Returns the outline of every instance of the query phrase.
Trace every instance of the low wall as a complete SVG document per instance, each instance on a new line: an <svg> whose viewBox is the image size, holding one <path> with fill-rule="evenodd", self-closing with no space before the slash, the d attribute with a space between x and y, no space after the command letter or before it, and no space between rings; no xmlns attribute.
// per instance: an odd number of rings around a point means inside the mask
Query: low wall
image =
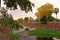
<svg viewBox="0 0 60 40"><path fill-rule="evenodd" d="M0 28L0 40L10 40L9 33L9 29L4 29Z"/></svg>
<svg viewBox="0 0 60 40"><path fill-rule="evenodd" d="M39 28L45 28L49 29L56 30L60 31L60 22L49 22L45 24L42 24L38 22L31 22L27 23L24 23L24 25L28 27Z"/></svg>
<svg viewBox="0 0 60 40"><path fill-rule="evenodd" d="M0 33L0 40L10 40L9 36L5 34L1 33L3 34Z"/></svg>

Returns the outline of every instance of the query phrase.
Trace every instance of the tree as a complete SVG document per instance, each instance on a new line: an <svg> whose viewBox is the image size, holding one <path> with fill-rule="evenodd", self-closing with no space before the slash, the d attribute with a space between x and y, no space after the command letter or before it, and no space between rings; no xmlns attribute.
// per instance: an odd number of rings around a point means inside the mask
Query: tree
<svg viewBox="0 0 60 40"><path fill-rule="evenodd" d="M56 18L52 17L54 16L49 16L48 19L49 22L54 22Z"/></svg>
<svg viewBox="0 0 60 40"><path fill-rule="evenodd" d="M31 16L29 19L29 22L33 22L34 20Z"/></svg>
<svg viewBox="0 0 60 40"><path fill-rule="evenodd" d="M17 21L18 23L23 22L24 22L23 18L21 18L17 19Z"/></svg>
<svg viewBox="0 0 60 40"><path fill-rule="evenodd" d="M15 20L13 20L13 18L11 14L9 14L9 22L10 28L12 31L14 27L15 29Z"/></svg>
<svg viewBox="0 0 60 40"><path fill-rule="evenodd" d="M10 19L9 24L15 23L14 22L13 18L11 14L9 14L9 21Z"/></svg>
<svg viewBox="0 0 60 40"><path fill-rule="evenodd" d="M48 22L47 21L46 16L43 16L40 20L40 22L44 24Z"/></svg>
<svg viewBox="0 0 60 40"><path fill-rule="evenodd" d="M16 20L14 24L14 29L20 30L19 29L19 28L23 28L23 25L18 23Z"/></svg>
<svg viewBox="0 0 60 40"><path fill-rule="evenodd" d="M36 22L40 22L40 19L36 18L35 21Z"/></svg>
<svg viewBox="0 0 60 40"><path fill-rule="evenodd" d="M23 26L24 25L19 25L19 23L14 20L13 19L12 15L7 13L7 10L4 8L3 7L0 11L1 11L2 16L1 20L2 18L2 27L3 29L8 28L9 28L12 33L12 30L16 28L18 31L18 28L22 28Z"/></svg>
<svg viewBox="0 0 60 40"><path fill-rule="evenodd" d="M49 22L53 22L57 20L58 23L60 20L60 19L57 19L52 16L49 16L48 19Z"/></svg>
<svg viewBox="0 0 60 40"><path fill-rule="evenodd" d="M21 9L22 10L26 12L31 11L32 11L32 7L35 5L28 0L3 0L4 2L4 3L8 9L10 8L11 9L15 9L13 10L17 9L18 5Z"/></svg>
<svg viewBox="0 0 60 40"><path fill-rule="evenodd" d="M56 15L56 22L57 20L57 13L59 12L59 8L54 8L54 12Z"/></svg>
<svg viewBox="0 0 60 40"><path fill-rule="evenodd" d="M9 15L7 14L7 10L4 8L3 7L0 11L2 15L2 27L6 27L10 24L8 23L9 21Z"/></svg>
<svg viewBox="0 0 60 40"><path fill-rule="evenodd" d="M29 18L27 17L25 17L24 20L24 22L29 22Z"/></svg>
<svg viewBox="0 0 60 40"><path fill-rule="evenodd" d="M53 11L54 13L54 8L52 4L47 3L47 4L44 5L39 8L38 7L38 12L37 12L34 14L38 17L37 18L43 19L45 16L46 20L47 20L50 15L52 15Z"/></svg>

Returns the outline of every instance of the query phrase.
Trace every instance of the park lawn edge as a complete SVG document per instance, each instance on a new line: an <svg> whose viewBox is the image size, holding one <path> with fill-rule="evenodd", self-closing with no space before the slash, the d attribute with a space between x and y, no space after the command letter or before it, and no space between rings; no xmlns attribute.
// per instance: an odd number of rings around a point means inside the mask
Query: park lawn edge
<svg viewBox="0 0 60 40"><path fill-rule="evenodd" d="M53 30L45 29L38 28L38 29L33 30L29 30L28 33L29 35L34 36L45 37L60 37L60 31Z"/></svg>

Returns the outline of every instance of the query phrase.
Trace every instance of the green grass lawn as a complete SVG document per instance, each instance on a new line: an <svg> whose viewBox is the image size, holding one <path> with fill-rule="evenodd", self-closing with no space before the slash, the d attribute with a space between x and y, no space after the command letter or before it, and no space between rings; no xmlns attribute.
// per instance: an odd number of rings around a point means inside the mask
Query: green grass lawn
<svg viewBox="0 0 60 40"><path fill-rule="evenodd" d="M9 35L11 39L12 40L22 40L20 39L21 37L21 33L22 35L25 31L24 32L20 32L13 34L15 33L10 33Z"/></svg>
<svg viewBox="0 0 60 40"><path fill-rule="evenodd" d="M45 29L35 29L37 30L32 30L28 31L29 36L30 35L33 35L43 37L60 37L60 32L58 31Z"/></svg>
<svg viewBox="0 0 60 40"><path fill-rule="evenodd" d="M33 30L27 31L29 35L34 36L34 35L38 37L56 37L60 38L60 32L58 31L45 29L37 29ZM15 34L10 34L10 38L12 38L12 40L20 40L21 34L25 33L25 30L24 32L20 32Z"/></svg>

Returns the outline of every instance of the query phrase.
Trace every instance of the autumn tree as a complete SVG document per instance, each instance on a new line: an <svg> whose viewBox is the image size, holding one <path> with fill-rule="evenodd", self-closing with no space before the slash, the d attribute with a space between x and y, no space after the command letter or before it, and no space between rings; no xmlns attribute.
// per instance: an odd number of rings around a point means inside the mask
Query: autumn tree
<svg viewBox="0 0 60 40"><path fill-rule="evenodd" d="M38 8L38 10L36 11L39 11L34 14L38 17L37 18L44 20L46 20L47 21L49 16L52 15L53 11L54 13L54 8L52 4L47 3L47 4L44 5Z"/></svg>
<svg viewBox="0 0 60 40"><path fill-rule="evenodd" d="M4 3L8 9L11 8L9 9L14 9L14 10L18 8L18 6L19 6L21 10L26 11L24 12L32 11L32 7L35 5L29 1L31 0L3 0L4 2Z"/></svg>

